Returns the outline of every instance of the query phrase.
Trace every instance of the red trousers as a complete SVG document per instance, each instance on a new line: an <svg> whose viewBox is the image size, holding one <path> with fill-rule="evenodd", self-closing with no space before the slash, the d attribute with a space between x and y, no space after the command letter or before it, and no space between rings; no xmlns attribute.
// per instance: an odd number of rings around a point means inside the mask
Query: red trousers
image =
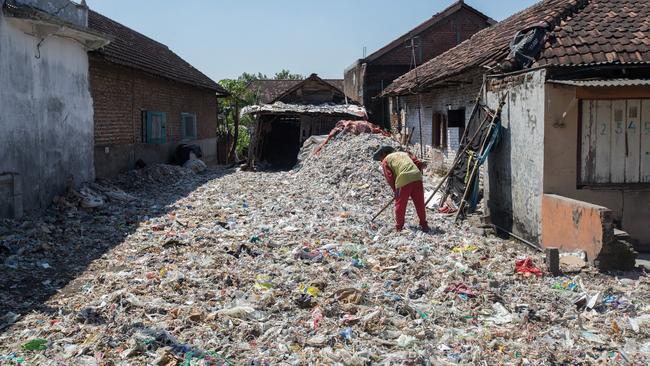
<svg viewBox="0 0 650 366"><path fill-rule="evenodd" d="M421 229L428 229L425 206L424 189L422 181L416 181L396 190L396 201L394 210L396 218L396 228L398 231L403 229L405 222L405 216L409 200L409 198L413 200L420 223Z"/></svg>

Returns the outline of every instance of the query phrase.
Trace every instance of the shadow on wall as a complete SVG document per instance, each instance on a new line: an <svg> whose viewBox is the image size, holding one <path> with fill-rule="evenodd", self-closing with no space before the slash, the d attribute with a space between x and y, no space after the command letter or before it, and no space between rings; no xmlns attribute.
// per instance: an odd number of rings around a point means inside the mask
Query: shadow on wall
<svg viewBox="0 0 650 366"><path fill-rule="evenodd" d="M134 203L108 203L91 212L79 211L61 211L51 208L38 217L27 217L20 221L0 220L0 300L0 314L4 315L9 311L20 314L38 311L53 315L69 311L44 305L46 301L63 289L67 291L92 291L92 283L74 283L75 278L90 267L95 260L105 255L137 230L142 222L164 216L174 210L173 203L185 197L208 181L222 177L233 172L232 170L209 170L198 176L192 174L192 179L181 179L174 181L168 177L155 182L148 180L138 186L132 181L117 185L138 198ZM129 257L128 261L138 260L138 253L134 253L134 257Z"/></svg>
<svg viewBox="0 0 650 366"><path fill-rule="evenodd" d="M511 148L512 150L510 128L503 125L501 139L499 143L490 155L488 164L489 188L488 206L490 211L491 219L494 224L510 232L513 232L514 223L513 218L512 186L513 182L511 159ZM508 235L501 232L503 230L498 230L499 234Z"/></svg>

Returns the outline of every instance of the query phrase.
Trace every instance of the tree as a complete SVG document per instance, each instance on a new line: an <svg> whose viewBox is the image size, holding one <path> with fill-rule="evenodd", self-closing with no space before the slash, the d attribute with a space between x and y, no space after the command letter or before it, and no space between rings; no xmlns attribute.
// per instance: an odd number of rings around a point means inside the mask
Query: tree
<svg viewBox="0 0 650 366"><path fill-rule="evenodd" d="M279 72L275 74L274 79L277 80L304 80L305 78L303 75L299 74L292 74L289 70L285 69L284 69Z"/></svg>
<svg viewBox="0 0 650 366"><path fill-rule="evenodd" d="M223 79L218 83L231 94L229 97L219 99L219 109L222 113L226 131L233 134L236 142L233 146L229 156L233 156L235 152L242 155L248 147L249 137L244 133L240 133L242 128L246 129L254 120L249 116L245 116L240 119L239 115L241 108L255 104L257 102L255 93L248 89L249 83L256 80L262 80L269 79L266 75L258 72L257 74L244 72L237 79ZM303 76L299 74L293 74L288 70L284 69L274 75L274 80L304 80Z"/></svg>

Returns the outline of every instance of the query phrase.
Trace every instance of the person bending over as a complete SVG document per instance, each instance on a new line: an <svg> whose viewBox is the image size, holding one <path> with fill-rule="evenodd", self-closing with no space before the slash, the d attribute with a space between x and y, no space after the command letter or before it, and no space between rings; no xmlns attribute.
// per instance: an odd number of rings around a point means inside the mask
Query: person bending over
<svg viewBox="0 0 650 366"><path fill-rule="evenodd" d="M405 215L409 199L413 200L420 223L421 229L426 232L430 231L426 218L424 191L423 182L423 171L426 165L410 153L402 152L396 152L395 149L389 146L382 146L375 153L373 157L374 160L381 162L386 180L393 190L395 197L395 207L394 211L396 219L396 229L399 233L403 228L405 223Z"/></svg>

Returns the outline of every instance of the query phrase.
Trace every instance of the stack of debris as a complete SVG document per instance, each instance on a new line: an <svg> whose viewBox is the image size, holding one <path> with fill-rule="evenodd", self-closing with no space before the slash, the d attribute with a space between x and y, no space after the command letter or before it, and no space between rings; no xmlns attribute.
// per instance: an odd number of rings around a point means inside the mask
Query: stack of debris
<svg viewBox="0 0 650 366"><path fill-rule="evenodd" d="M378 164L370 159L377 146L395 143L380 135L341 135L329 142L319 154L308 157L299 169L289 172L261 173L208 170L203 176L177 170L158 183L142 171L121 187L139 199L129 203L108 203L91 214L81 211L22 222L5 222L6 229L0 229L0 242L13 253L3 264L7 276L0 276L0 288L7 289L0 307L0 362L34 364L148 364L165 365L246 364L259 365L292 364L535 364L648 364L650 360L650 296L648 278L641 272L603 274L587 269L559 277L548 276L543 269L543 257L508 241L474 234L466 222L458 226L440 215L433 218L434 232L428 235L413 228L396 234L391 213L384 214L374 226L368 220L391 196ZM47 288L52 296L44 300L28 292ZM85 256L90 247L95 248L91 258Z"/></svg>

